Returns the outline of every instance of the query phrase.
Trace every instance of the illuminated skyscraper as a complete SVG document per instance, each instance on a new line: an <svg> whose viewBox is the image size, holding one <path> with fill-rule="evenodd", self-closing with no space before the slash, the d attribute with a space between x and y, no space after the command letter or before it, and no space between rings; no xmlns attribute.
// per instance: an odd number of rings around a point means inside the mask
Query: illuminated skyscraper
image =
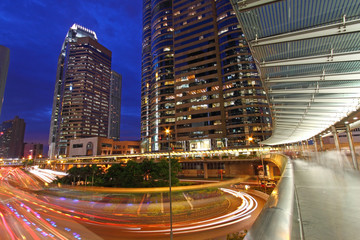
<svg viewBox="0 0 360 240"><path fill-rule="evenodd" d="M4 121L0 126L0 158L22 158L24 149L24 144L25 124L24 119L20 119L17 115L13 120Z"/></svg>
<svg viewBox="0 0 360 240"><path fill-rule="evenodd" d="M107 137L108 131L109 102L110 94L111 60L112 52L98 43L96 34L92 31L76 24L74 24L70 29L67 34L59 57L56 82L53 101L53 107L49 140L49 157L60 156L67 155L69 139L88 137L94 136Z"/></svg>
<svg viewBox="0 0 360 240"><path fill-rule="evenodd" d="M254 145L270 136L271 132L270 126L271 122L270 112L265 93L262 88L260 79L252 57L229 0L160 0L156 1L144 0L143 11L143 25L141 107L141 126L142 148L146 151L163 151L168 149L168 141L164 130L169 128L171 132L170 140L172 148L187 150L198 150L228 148Z"/></svg>
<svg viewBox="0 0 360 240"><path fill-rule="evenodd" d="M113 70L111 73L110 94L109 120L108 137L109 138L115 140L120 140L120 130L121 108L121 98L122 80L122 76Z"/></svg>
<svg viewBox="0 0 360 240"><path fill-rule="evenodd" d="M0 45L0 115L4 98L4 94L7 76L8 73L9 61L10 50L7 47L3 46Z"/></svg>

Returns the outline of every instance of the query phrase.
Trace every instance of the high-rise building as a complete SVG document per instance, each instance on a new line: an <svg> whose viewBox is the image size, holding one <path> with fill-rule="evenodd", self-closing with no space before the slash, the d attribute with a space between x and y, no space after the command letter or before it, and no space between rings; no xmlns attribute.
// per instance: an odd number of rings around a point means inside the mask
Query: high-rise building
<svg viewBox="0 0 360 240"><path fill-rule="evenodd" d="M24 144L25 124L24 119L20 119L17 115L13 120L4 121L0 126L0 158L22 158L24 149Z"/></svg>
<svg viewBox="0 0 360 240"><path fill-rule="evenodd" d="M142 79L141 92L141 128L142 148L146 151L160 151L167 150L169 142L172 148L186 150L198 150L228 148L247 146L256 144L271 135L271 119L269 106L255 65L246 41L237 21L235 14L229 0L162 0L156 1L144 0L143 5ZM170 129L170 140L165 133L165 129Z"/></svg>
<svg viewBox="0 0 360 240"><path fill-rule="evenodd" d="M2 106L4 98L4 94L7 76L8 73L9 63L10 50L7 47L3 46L0 45L0 113L1 115Z"/></svg>
<svg viewBox="0 0 360 240"><path fill-rule="evenodd" d="M24 153L23 157L27 159L38 159L44 157L43 154L43 144L37 143L25 143L24 149Z"/></svg>
<svg viewBox="0 0 360 240"><path fill-rule="evenodd" d="M58 62L57 75L53 101L53 107L49 139L49 157L68 155L69 139L97 136L106 137L108 133L109 99L110 93L111 61L112 52L98 43L96 33L79 25L75 24L70 28L67 34L61 50Z"/></svg>
<svg viewBox="0 0 360 240"><path fill-rule="evenodd" d="M109 115L109 119L108 138L115 140L120 140L120 130L121 108L121 102L122 76L116 72L112 70L111 74L110 89L110 98Z"/></svg>

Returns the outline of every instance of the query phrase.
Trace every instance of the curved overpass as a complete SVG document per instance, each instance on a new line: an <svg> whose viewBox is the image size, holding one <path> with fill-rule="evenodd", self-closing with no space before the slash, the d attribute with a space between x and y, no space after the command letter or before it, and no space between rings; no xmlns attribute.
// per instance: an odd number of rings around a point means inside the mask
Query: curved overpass
<svg viewBox="0 0 360 240"><path fill-rule="evenodd" d="M360 205L357 200L360 196L359 191L360 176L358 171L358 166L352 138L351 130L360 126L360 70L360 42L358 41L360 32L360 6L358 1L326 0L231 0L233 6L257 66L270 106L273 119L273 135L263 142L264 145L294 145L302 146L303 141L313 140L316 152L318 143L322 144L322 138L332 133L337 151L330 154L316 153L301 160L297 159L292 160L282 157L282 166L286 166L281 181L273 193L263 212L245 239L358 239L356 223L359 219ZM346 131L351 155L351 162L341 156L338 132Z"/></svg>

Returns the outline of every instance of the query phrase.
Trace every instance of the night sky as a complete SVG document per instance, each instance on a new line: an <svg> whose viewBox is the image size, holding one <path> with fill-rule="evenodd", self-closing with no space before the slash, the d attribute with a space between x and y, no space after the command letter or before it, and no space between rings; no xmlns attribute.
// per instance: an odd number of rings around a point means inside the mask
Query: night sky
<svg viewBox="0 0 360 240"><path fill-rule="evenodd" d="M96 32L99 43L112 51L112 69L123 75L122 90L122 99L121 140L140 140L140 93L141 71L141 45L142 23L142 0L32 0L0 0L0 44L10 48L10 63L5 92L4 102L0 120L1 122L12 119L16 116L24 119L26 123L25 142L44 143L44 152L47 152L48 138L58 57L67 31L75 23L81 25Z"/></svg>

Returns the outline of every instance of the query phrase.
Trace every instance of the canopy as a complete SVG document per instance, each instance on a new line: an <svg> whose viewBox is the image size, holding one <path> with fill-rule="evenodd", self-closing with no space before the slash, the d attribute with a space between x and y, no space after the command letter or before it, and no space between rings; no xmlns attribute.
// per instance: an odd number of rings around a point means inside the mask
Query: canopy
<svg viewBox="0 0 360 240"><path fill-rule="evenodd" d="M269 101L273 119L273 132L272 136L260 144L273 145L297 142L308 139L318 134L350 114L359 109L360 97L360 5L358 0L285 0L281 1L269 0L231 0L241 27L247 40L256 64Z"/></svg>

